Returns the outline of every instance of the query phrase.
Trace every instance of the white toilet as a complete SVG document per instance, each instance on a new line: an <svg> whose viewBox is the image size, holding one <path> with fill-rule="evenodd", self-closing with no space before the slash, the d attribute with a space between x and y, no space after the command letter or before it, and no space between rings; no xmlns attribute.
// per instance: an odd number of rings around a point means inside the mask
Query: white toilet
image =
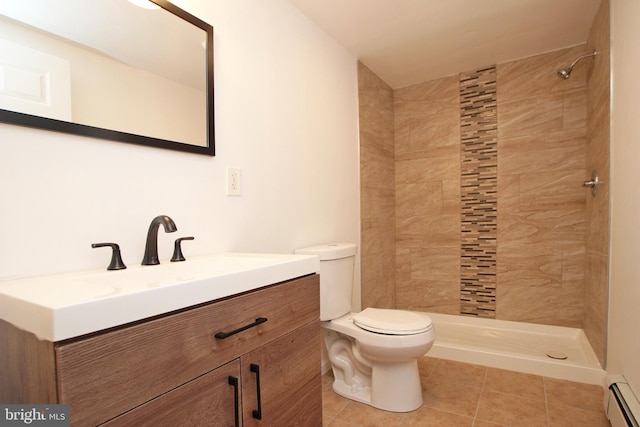
<svg viewBox="0 0 640 427"><path fill-rule="evenodd" d="M359 313L351 313L351 299L356 245L348 243L322 245L296 250L297 254L319 255L320 259L320 317L325 342L335 379L333 386L334 391L343 396L385 410L395 412L408 412L419 408L423 402L417 359L425 354L432 347L435 336L430 317L421 313L402 310L367 308Z"/></svg>

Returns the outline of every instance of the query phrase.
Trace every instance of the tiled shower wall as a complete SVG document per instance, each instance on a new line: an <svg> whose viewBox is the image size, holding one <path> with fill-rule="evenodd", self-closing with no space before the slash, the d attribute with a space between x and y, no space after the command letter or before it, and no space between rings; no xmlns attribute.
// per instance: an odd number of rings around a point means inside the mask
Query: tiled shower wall
<svg viewBox="0 0 640 427"><path fill-rule="evenodd" d="M367 146L376 138L361 132L362 168L362 208L363 306L389 307L395 298L395 307L454 314L466 313L509 320L585 328L599 358L604 361L606 331L608 227L608 190L593 201L582 186L592 167L600 167L608 178L608 48L596 61L585 60L575 67L569 80L560 80L554 72L598 44L608 46L607 6L603 6L594 26L588 48L583 45L498 65L493 69L497 89L492 107L497 119L497 163L480 150L469 160L488 170L494 167L496 177L470 184L465 155L464 106L461 102L465 79L475 70L393 91L393 149ZM371 110L360 120L365 132L381 132L388 143L391 126L388 118L390 87L361 65L360 80L366 72L370 95L377 91L381 98L368 97L363 107L371 109L382 108L386 115L376 131L361 120L374 117ZM470 232L478 232L485 219L497 227L485 237L487 266L465 264L465 252L472 260L474 244L464 244ZM395 238L395 278L379 269L390 260L389 240ZM473 205L491 200L493 194L495 207L485 207L488 217L474 222ZM395 236L381 216L392 214L391 199L395 197ZM472 292L480 276L483 282L481 292ZM381 184L394 178L394 189ZM465 222L465 212L471 212L471 220ZM376 238L374 229L383 231Z"/></svg>
<svg viewBox="0 0 640 427"><path fill-rule="evenodd" d="M394 94L395 128L396 254L396 307L400 308L456 314L460 314L461 252L461 192L459 79L457 75L396 90Z"/></svg>
<svg viewBox="0 0 640 427"><path fill-rule="evenodd" d="M361 206L361 255L362 307L395 308L395 181L393 119L393 90L363 64L359 62L358 67L359 93L360 158Z"/></svg>
<svg viewBox="0 0 640 427"><path fill-rule="evenodd" d="M606 354L607 336L608 298L609 242L609 202L610 162L610 55L609 0L603 0L595 21L587 43L587 50L599 52L589 69L587 97L589 115L587 137L587 174L595 169L604 183L599 187L596 197L587 196L586 209L586 257L585 280L584 329L603 366Z"/></svg>
<svg viewBox="0 0 640 427"><path fill-rule="evenodd" d="M468 143L459 132L465 120L461 95L470 72L401 89L395 91L396 202L396 304L398 308L458 314L462 312L509 320L582 327L584 299L585 215L586 191L581 185L585 178L587 120L586 109L586 67L576 67L570 79L560 80L555 71L585 52L585 45L498 65L493 73L497 88L489 107L497 116L497 137L485 138L495 150L497 141L497 171L495 152L484 150L466 153ZM469 228L477 230L483 224L491 227L485 242L488 265L482 267L465 265L464 257L468 250L463 243ZM481 277L489 294L485 299L495 298L494 310L480 310L486 301L468 301L464 291L474 286L465 280ZM464 212L483 203L489 210L480 224L467 225ZM485 185L469 183L468 155L480 170L486 170ZM476 197L462 197L467 192Z"/></svg>
<svg viewBox="0 0 640 427"><path fill-rule="evenodd" d="M570 78L565 81L556 76L556 70L571 62L586 51L585 45L498 65L498 171L498 286L497 305L498 318L512 320L582 328L584 300L585 212L587 190L581 186L585 179L587 118L586 87L587 63L575 68Z"/></svg>

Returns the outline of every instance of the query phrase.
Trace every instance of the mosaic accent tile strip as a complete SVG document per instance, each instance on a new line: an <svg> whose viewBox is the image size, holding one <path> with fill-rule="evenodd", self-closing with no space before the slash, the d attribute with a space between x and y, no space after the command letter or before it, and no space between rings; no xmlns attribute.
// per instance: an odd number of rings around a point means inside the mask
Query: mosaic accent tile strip
<svg viewBox="0 0 640 427"><path fill-rule="evenodd" d="M461 205L461 314L475 315L480 317L495 318L496 302L497 207L497 119L496 66L460 74L461 144Z"/></svg>

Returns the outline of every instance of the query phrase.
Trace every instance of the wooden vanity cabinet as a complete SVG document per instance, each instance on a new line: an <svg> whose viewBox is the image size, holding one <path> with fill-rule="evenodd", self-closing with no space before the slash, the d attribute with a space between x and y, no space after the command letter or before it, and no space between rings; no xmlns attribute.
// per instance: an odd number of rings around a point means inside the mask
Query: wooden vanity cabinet
<svg viewBox="0 0 640 427"><path fill-rule="evenodd" d="M111 426L169 425L208 426L294 426L322 426L321 403L319 301L319 275L310 275L227 298L92 335L58 343L43 342L38 352L45 360L52 347L54 364L47 362L34 373L28 362L9 367L8 359L15 362L21 358L15 355L0 361L0 369L15 369L10 379L16 383L22 375L38 377L33 382L43 389L38 402L24 400L38 395L38 390L13 394L8 386L0 395L10 397L10 403L69 403L71 426L106 425ZM12 326L5 323L0 330L0 340L4 340L3 330ZM50 396L53 382L57 396L53 402ZM238 330L226 338L215 337ZM55 371L45 368L53 364ZM15 346L10 352L21 350Z"/></svg>
<svg viewBox="0 0 640 427"><path fill-rule="evenodd" d="M316 372L320 363L318 347L319 337L319 322L313 322L241 357L178 388L106 423L104 427L153 425L192 426L322 426L321 396Z"/></svg>

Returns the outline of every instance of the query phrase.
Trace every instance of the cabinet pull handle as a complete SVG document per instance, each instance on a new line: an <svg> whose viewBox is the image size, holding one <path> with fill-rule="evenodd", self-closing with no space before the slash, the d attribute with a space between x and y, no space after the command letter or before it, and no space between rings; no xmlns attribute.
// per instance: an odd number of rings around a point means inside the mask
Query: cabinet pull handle
<svg viewBox="0 0 640 427"><path fill-rule="evenodd" d="M261 396L260 385L260 378L259 365L255 364L250 364L250 371L256 374L256 385L257 405L258 409L252 411L253 418L260 420L262 419Z"/></svg>
<svg viewBox="0 0 640 427"><path fill-rule="evenodd" d="M238 392L239 394L238 382L238 378L229 375L228 380L229 385L233 386L234 390L234 409L235 423L235 427L239 427L239 399Z"/></svg>
<svg viewBox="0 0 640 427"><path fill-rule="evenodd" d="M269 319L262 317L257 317L253 323L249 324L232 331L228 332L219 332L215 334L215 338L222 339L228 338L228 337L238 333L259 325L267 321Z"/></svg>

